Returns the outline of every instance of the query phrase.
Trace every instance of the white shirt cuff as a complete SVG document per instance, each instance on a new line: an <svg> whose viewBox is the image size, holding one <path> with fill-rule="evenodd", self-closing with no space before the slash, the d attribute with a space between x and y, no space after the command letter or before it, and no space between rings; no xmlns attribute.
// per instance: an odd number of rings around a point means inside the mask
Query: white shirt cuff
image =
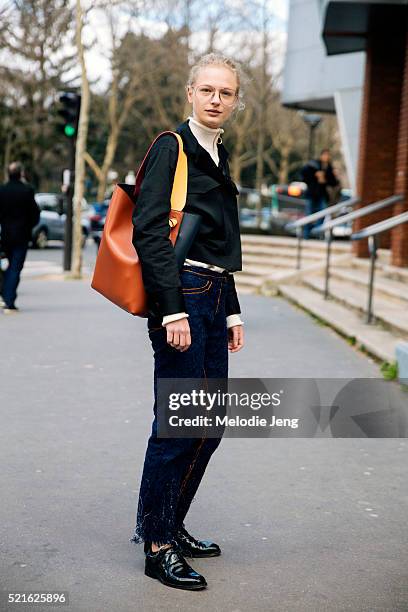
<svg viewBox="0 0 408 612"><path fill-rule="evenodd" d="M184 312L178 312L180 313L176 313L168 315L163 316L162 325L163 326L164 326L168 323L187 317L190 315Z"/></svg>
<svg viewBox="0 0 408 612"><path fill-rule="evenodd" d="M227 328L238 325L242 325L244 324L242 320L241 319L239 314L233 314L228 316L227 316L226 320L227 324Z"/></svg>

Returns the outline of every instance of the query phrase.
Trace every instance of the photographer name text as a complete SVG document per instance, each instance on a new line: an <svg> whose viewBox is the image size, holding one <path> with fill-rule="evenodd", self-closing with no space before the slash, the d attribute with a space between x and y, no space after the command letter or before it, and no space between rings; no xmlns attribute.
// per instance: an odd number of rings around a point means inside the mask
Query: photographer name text
<svg viewBox="0 0 408 612"><path fill-rule="evenodd" d="M270 421L255 415L249 417L233 416L235 417L221 416L209 417L200 415L192 418L180 417L176 415L169 416L169 425L173 427L208 427L217 426L240 427L288 427L294 429L298 428L299 418L277 418L273 415Z"/></svg>

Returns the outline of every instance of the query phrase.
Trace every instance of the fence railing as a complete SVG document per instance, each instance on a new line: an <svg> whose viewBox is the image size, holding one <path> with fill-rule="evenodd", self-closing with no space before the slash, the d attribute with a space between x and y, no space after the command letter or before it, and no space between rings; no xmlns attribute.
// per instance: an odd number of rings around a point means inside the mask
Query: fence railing
<svg viewBox="0 0 408 612"><path fill-rule="evenodd" d="M313 233L317 234L320 233L324 233L329 230L331 230L338 225L342 223L354 220L372 213L394 204L403 199L403 195L393 195L386 198L367 205L340 217L332 219L313 229Z"/></svg>
<svg viewBox="0 0 408 612"><path fill-rule="evenodd" d="M315 229L316 234L324 232L327 247L326 250L326 264L325 279L324 298L327 299L329 295L330 265L331 246L333 233L333 228L341 223L352 221L387 207L395 204L403 199L403 195L394 195L377 202L370 204L352 212L324 223Z"/></svg>
<svg viewBox="0 0 408 612"><path fill-rule="evenodd" d="M287 204L293 204L304 207L306 204L306 199L304 198L292 196L284 194L278 194L277 193L276 198L280 203Z"/></svg>
<svg viewBox="0 0 408 612"><path fill-rule="evenodd" d="M366 322L371 323L373 317L372 313L373 291L374 286L375 264L377 257L377 236L381 233L404 223L408 223L408 211L366 227L359 231L351 235L351 240L358 240L368 238L368 244L370 256L369 290L366 317Z"/></svg>
<svg viewBox="0 0 408 612"><path fill-rule="evenodd" d="M350 198L319 211L306 216L294 221L288 223L284 226L288 230L295 230L297 237L297 247L296 268L301 269L301 248L303 236L303 228L311 223L313 223L329 215L335 215L341 212L345 208L353 207L361 200L358 198ZM347 215L341 215L340 217L336 217L336 220L339 219L339 223L343 223Z"/></svg>

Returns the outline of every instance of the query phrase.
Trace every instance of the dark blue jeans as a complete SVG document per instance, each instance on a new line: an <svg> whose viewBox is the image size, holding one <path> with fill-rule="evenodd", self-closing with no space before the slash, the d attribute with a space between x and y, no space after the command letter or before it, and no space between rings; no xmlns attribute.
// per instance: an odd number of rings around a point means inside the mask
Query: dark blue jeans
<svg viewBox="0 0 408 612"><path fill-rule="evenodd" d="M326 198L322 197L315 199L307 198L306 200L305 215L307 216L313 213L318 212L323 209L327 207L327 202ZM311 223L304 227L303 238L307 239L310 238L312 228L317 227L323 223L324 217L313 223Z"/></svg>
<svg viewBox="0 0 408 612"><path fill-rule="evenodd" d="M21 271L23 268L28 248L27 244L23 245L13 246L4 246L3 248L9 263L7 270L4 272L3 277L2 296L7 307L11 307L15 305L15 301L17 296L17 288L19 284Z"/></svg>
<svg viewBox="0 0 408 612"><path fill-rule="evenodd" d="M180 274L191 333L191 345L186 351L180 351L168 345L166 329L161 326L161 319L148 317L148 331L154 354L154 418L146 452L139 495L135 532L132 541L137 542L155 542L160 544L170 543L178 527L183 526L185 517L203 476L211 456L220 443L221 438L157 438L157 413L162 409L157 404L157 379L162 378L228 378L228 338L226 322L225 303L227 286L226 273L220 273L196 266L185 265Z"/></svg>

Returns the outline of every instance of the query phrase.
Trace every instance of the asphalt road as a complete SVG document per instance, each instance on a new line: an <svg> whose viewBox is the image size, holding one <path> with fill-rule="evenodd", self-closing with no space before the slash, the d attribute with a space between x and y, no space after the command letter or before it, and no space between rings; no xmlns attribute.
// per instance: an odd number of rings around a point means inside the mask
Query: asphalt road
<svg viewBox="0 0 408 612"><path fill-rule="evenodd" d="M133 531L142 464L152 418L152 355L143 320L133 318L112 306L89 288L89 281L24 280L18 298L21 314L1 317L0 398L1 422L0 589L8 592L69 591L69 605L63 608L72 612L191 611L242 612L246 611L307 612L335 611L404 612L408 610L407 460L408 444L405 439L224 439L212 459L186 522L187 529L199 538L212 538L222 546L222 557L190 561L206 578L209 586L205 591L192 593L170 589L143 575L143 548L128 541ZM230 356L230 377L379 377L378 366L326 328L317 325L306 315L280 299L241 296L247 344L241 352ZM0 610L49 610L46 606L6 605L4 595ZM44 252L30 251L29 258L44 259ZM57 248L46 251L47 258L61 256Z"/></svg>

